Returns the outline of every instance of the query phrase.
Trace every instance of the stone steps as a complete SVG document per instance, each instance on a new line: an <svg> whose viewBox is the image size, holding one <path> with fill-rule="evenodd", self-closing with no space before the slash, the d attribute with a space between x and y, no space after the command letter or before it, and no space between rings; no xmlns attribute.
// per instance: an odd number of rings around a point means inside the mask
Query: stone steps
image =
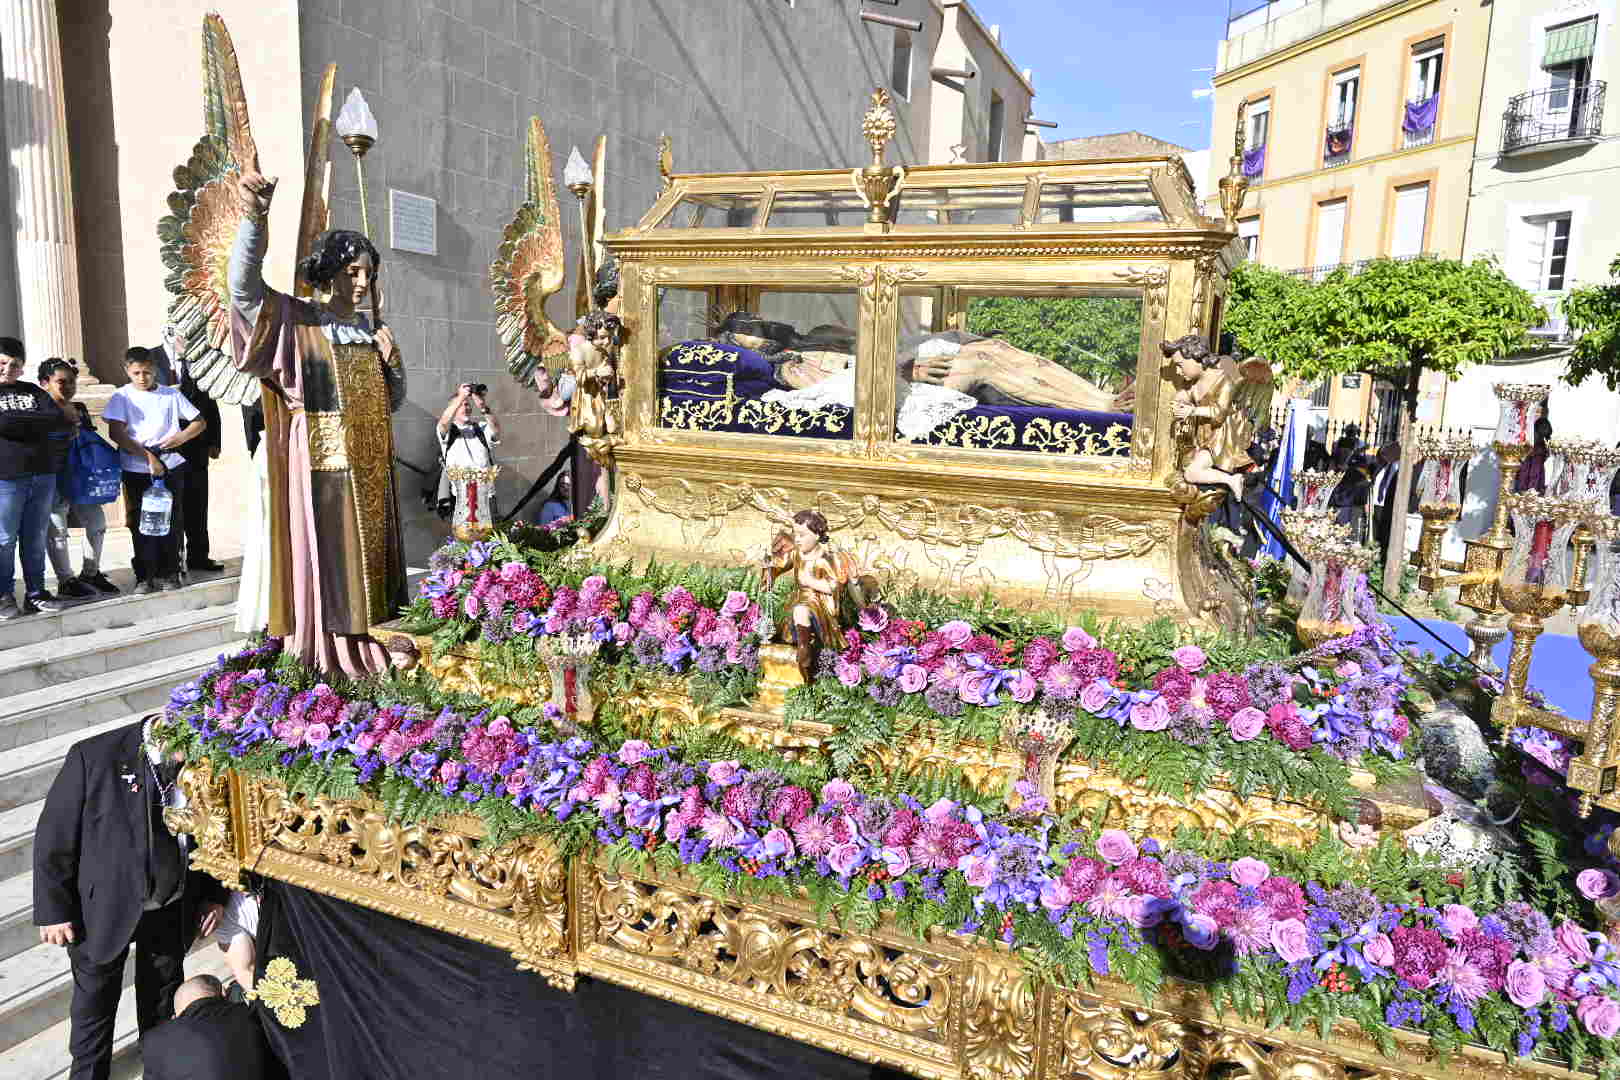
<svg viewBox="0 0 1620 1080"><path fill-rule="evenodd" d="M66 732L52 738L16 747L0 754L0 810L7 810L45 797L67 752L75 742L113 730L142 718L142 714L132 714Z"/></svg>
<svg viewBox="0 0 1620 1080"><path fill-rule="evenodd" d="M42 961L33 975L37 981L25 987L22 980L31 976L18 965L15 991L6 969L16 958L0 963L0 1047L0 1076L10 1080L56 1080L67 1077L70 1069L68 1008L72 993L72 979L64 950L51 946L35 946L55 954L56 976L39 979L40 974L52 970ZM120 998L114 1036L112 1080L135 1080L141 1076L133 982L133 955L126 963L124 989ZM187 976L205 972L225 980L229 973L222 953L210 940L195 946L184 964Z"/></svg>
<svg viewBox="0 0 1620 1080"><path fill-rule="evenodd" d="M239 585L238 560L233 560L222 574L201 574L193 576L190 583L180 589L141 596L131 595L132 579L128 570L108 570L108 576L125 591L121 595L75 603L59 612L35 614L0 623L0 652L44 641L75 637L103 630L134 626L146 620L181 611L234 603Z"/></svg>
<svg viewBox="0 0 1620 1080"><path fill-rule="evenodd" d="M0 683L13 695L77 680L99 676L192 649L222 644L238 636L234 628L235 608L234 601L145 618L130 625L104 628L78 635L37 642L0 651Z"/></svg>
<svg viewBox="0 0 1620 1080"><path fill-rule="evenodd" d="M0 881L17 875L31 872L35 827L44 805L44 800L40 799L0 813Z"/></svg>
<svg viewBox="0 0 1620 1080"><path fill-rule="evenodd" d="M39 688L0 700L0 753L127 716L161 710L174 686L200 673L231 649L227 641L151 660L125 669Z"/></svg>

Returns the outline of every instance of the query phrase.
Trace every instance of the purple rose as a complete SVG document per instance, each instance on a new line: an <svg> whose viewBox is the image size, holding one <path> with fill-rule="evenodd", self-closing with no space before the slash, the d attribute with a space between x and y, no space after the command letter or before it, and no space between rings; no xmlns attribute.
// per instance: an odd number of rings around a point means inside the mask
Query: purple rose
<svg viewBox="0 0 1620 1080"><path fill-rule="evenodd" d="M1100 856L1107 862L1113 865L1120 865L1136 858L1138 854L1137 846L1126 832L1116 829L1107 829L1100 834L1097 841L1097 849Z"/></svg>
<svg viewBox="0 0 1620 1080"><path fill-rule="evenodd" d="M707 771L707 776L710 781L723 786L729 785L740 779L741 766L739 761L732 760L711 762Z"/></svg>
<svg viewBox="0 0 1620 1080"><path fill-rule="evenodd" d="M1566 920L1557 927L1554 935L1558 945L1565 955L1576 964L1584 964L1590 961L1593 954L1590 939L1587 933L1574 923Z"/></svg>
<svg viewBox="0 0 1620 1080"><path fill-rule="evenodd" d="M972 627L966 622L962 620L951 620L941 625L937 631L946 642L953 647L960 648L972 637Z"/></svg>
<svg viewBox="0 0 1620 1080"><path fill-rule="evenodd" d="M621 621L614 624L612 628L612 636L616 644L623 645L629 641L633 633L633 629L629 623L624 621Z"/></svg>
<svg viewBox="0 0 1620 1080"><path fill-rule="evenodd" d="M463 613L467 618L474 619L478 618L480 610L479 598L473 594L468 594L463 601L462 607Z"/></svg>
<svg viewBox="0 0 1620 1080"><path fill-rule="evenodd" d="M1273 947L1284 962L1292 964L1310 957L1307 931L1304 923L1297 919L1291 918L1272 923L1270 934L1270 940Z"/></svg>
<svg viewBox="0 0 1620 1080"><path fill-rule="evenodd" d="M1027 703L1034 699L1038 685L1036 679L1025 670L1016 670L1011 673L1007 686L1008 692L1014 702Z"/></svg>
<svg viewBox="0 0 1620 1080"><path fill-rule="evenodd" d="M750 599L746 593L738 590L730 590L727 594L720 608L722 614L734 617L747 611L750 604Z"/></svg>
<svg viewBox="0 0 1620 1080"><path fill-rule="evenodd" d="M928 682L928 671L918 664L905 664L901 668L897 682L900 690L905 693L916 693L925 689Z"/></svg>
<svg viewBox="0 0 1620 1080"><path fill-rule="evenodd" d="M1040 896L1040 902L1048 911L1061 912L1075 902L1075 896L1072 890L1060 879L1051 879L1042 888Z"/></svg>
<svg viewBox="0 0 1620 1080"><path fill-rule="evenodd" d="M986 703L986 699L995 678L994 672L974 670L968 672L962 676L958 685L958 697L964 704L982 705Z"/></svg>
<svg viewBox="0 0 1620 1080"><path fill-rule="evenodd" d="M843 657L839 657L834 664L834 671L841 684L847 687L852 687L860 683L864 674L862 666Z"/></svg>
<svg viewBox="0 0 1620 1080"><path fill-rule="evenodd" d="M1586 899L1597 900L1613 895L1620 887L1620 880L1612 871L1596 868L1589 868L1577 874L1576 883L1577 888Z"/></svg>
<svg viewBox="0 0 1620 1080"><path fill-rule="evenodd" d="M651 755L652 748L645 740L632 739L625 742L621 747L618 753L619 760L626 765L634 765L644 760Z"/></svg>
<svg viewBox="0 0 1620 1080"><path fill-rule="evenodd" d="M880 633L889 625L889 616L885 608L873 605L861 609L857 616L858 626L864 631L871 633Z"/></svg>
<svg viewBox="0 0 1620 1080"><path fill-rule="evenodd" d="M786 829L779 827L772 829L761 839L774 857L791 856L795 853L795 846L792 838Z"/></svg>
<svg viewBox="0 0 1620 1080"><path fill-rule="evenodd" d="M331 729L326 723L317 722L311 724L305 729L303 740L305 745L313 747L323 743L331 738Z"/></svg>
<svg viewBox="0 0 1620 1080"><path fill-rule="evenodd" d="M1379 933L1372 936L1363 947L1363 954L1368 961L1379 966L1387 968L1394 963L1394 954L1393 943L1387 934Z"/></svg>
<svg viewBox="0 0 1620 1080"><path fill-rule="evenodd" d="M1257 708L1251 706L1238 709L1228 722L1229 733L1235 741L1248 741L1257 737L1266 728L1266 715Z"/></svg>
<svg viewBox="0 0 1620 1080"><path fill-rule="evenodd" d="M1081 627L1069 627L1064 632L1061 639L1062 644L1065 650L1071 653L1094 648L1096 644L1096 639Z"/></svg>
<svg viewBox="0 0 1620 1080"><path fill-rule="evenodd" d="M1168 706L1162 696L1146 704L1139 702L1131 706L1130 719L1133 727L1142 731L1163 731L1169 726L1171 718Z"/></svg>
<svg viewBox="0 0 1620 1080"><path fill-rule="evenodd" d="M927 807L923 812L924 820L936 825L950 820L957 804L948 798L941 797Z"/></svg>
<svg viewBox="0 0 1620 1080"><path fill-rule="evenodd" d="M1088 684L1080 693L1079 700L1081 707L1092 714L1099 714L1111 704L1115 696L1114 688L1105 680L1097 679Z"/></svg>
<svg viewBox="0 0 1620 1080"><path fill-rule="evenodd" d="M994 877L995 862L993 858L989 856L968 855L964 857L961 867L968 885L975 888L985 888L990 884Z"/></svg>
<svg viewBox="0 0 1620 1080"><path fill-rule="evenodd" d="M1240 886L1257 887L1270 876L1271 869L1266 862L1250 857L1245 857L1235 861L1231 866L1229 871L1231 879Z"/></svg>
<svg viewBox="0 0 1620 1080"><path fill-rule="evenodd" d="M1466 930L1476 929L1479 924L1478 916L1469 906L1458 904L1448 904L1443 906L1439 922L1441 927L1449 936L1456 937Z"/></svg>
<svg viewBox="0 0 1620 1080"><path fill-rule="evenodd" d="M832 806L843 806L855 798L855 791L853 787L847 780L835 779L825 784L821 793L822 801L826 804Z"/></svg>
<svg viewBox="0 0 1620 1080"><path fill-rule="evenodd" d="M1534 964L1516 960L1508 965L1506 975L1505 986L1508 997L1514 1004L1527 1009L1539 1006L1545 998L1547 989L1544 975L1541 969Z"/></svg>
<svg viewBox="0 0 1620 1080"><path fill-rule="evenodd" d="M826 858L833 871L842 876L851 874L863 859L863 850L861 845L851 841L834 845L828 852Z"/></svg>
<svg viewBox="0 0 1620 1080"><path fill-rule="evenodd" d="M1612 1038L1620 1029L1620 1005L1609 997L1597 994L1591 994L1581 998L1577 1006L1577 1015L1581 1022L1591 1034L1603 1039Z"/></svg>
<svg viewBox="0 0 1620 1080"><path fill-rule="evenodd" d="M1189 672L1197 672L1205 666L1207 659L1205 652L1199 647L1195 645L1185 645L1174 650L1171 656L1178 666Z"/></svg>

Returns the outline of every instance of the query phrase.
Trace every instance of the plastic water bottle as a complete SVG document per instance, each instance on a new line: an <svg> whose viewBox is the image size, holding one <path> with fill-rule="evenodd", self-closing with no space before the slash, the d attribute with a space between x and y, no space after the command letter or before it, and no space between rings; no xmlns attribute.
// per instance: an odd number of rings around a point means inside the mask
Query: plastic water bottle
<svg viewBox="0 0 1620 1080"><path fill-rule="evenodd" d="M173 496L167 490L162 477L156 477L142 498L138 530L141 535L156 537L166 536L170 533Z"/></svg>

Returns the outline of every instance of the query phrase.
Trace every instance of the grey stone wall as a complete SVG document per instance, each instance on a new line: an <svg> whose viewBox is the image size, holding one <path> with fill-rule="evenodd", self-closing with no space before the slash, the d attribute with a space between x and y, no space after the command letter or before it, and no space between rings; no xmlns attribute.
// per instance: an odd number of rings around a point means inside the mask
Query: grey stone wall
<svg viewBox="0 0 1620 1080"><path fill-rule="evenodd" d="M303 106L308 117L318 76L328 62L338 63L337 101L358 84L378 117L381 139L365 160L372 235L384 255L385 318L394 325L410 374L407 403L395 418L399 456L425 466L436 457L433 426L453 387L463 381L485 381L506 428L499 493L509 506L564 442L560 421L538 411L536 400L505 372L494 332L488 272L501 231L522 198L523 134L531 115L540 116L551 139L558 178L571 145L588 155L598 133L608 135L607 225L613 230L638 220L659 193L655 142L663 131L673 137L676 169L685 172L850 167L866 161L858 121L871 88L887 82L893 31L859 21L856 0L653 0L300 0ZM438 199L438 256L396 252L387 246L387 191L393 188ZM929 82L923 75L911 102L898 105L903 127L890 159L919 162L926 135L910 123L927 115ZM349 226L360 220L354 164L339 144L333 155L333 223ZM406 508L408 555L419 564L443 534L413 498ZM905 0L881 11L936 21L928 0ZM573 275L550 312L559 325L572 324ZM570 257L578 250L574 200L562 191ZM421 483L400 469L401 492L413 496ZM924 72L932 49L918 41L918 65Z"/></svg>

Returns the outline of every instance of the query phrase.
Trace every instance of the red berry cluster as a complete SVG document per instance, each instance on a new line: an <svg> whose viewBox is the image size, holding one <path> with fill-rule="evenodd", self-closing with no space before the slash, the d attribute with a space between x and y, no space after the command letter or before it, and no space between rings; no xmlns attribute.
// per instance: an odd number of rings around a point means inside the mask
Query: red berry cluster
<svg viewBox="0 0 1620 1080"><path fill-rule="evenodd" d="M1324 974L1319 985L1326 990L1333 993L1343 993L1351 990L1350 979L1341 968L1341 964L1334 962Z"/></svg>
<svg viewBox="0 0 1620 1080"><path fill-rule="evenodd" d="M742 857L737 860L740 868L745 872L751 876L757 874L761 864L759 860L749 857Z"/></svg>
<svg viewBox="0 0 1620 1080"><path fill-rule="evenodd" d="M886 868L881 865L872 865L867 868L865 875L870 882L877 883L885 880L890 876Z"/></svg>
<svg viewBox="0 0 1620 1080"><path fill-rule="evenodd" d="M1001 932L1004 934L1013 929L1014 921L1014 916L1011 912L1004 914L1001 925Z"/></svg>

